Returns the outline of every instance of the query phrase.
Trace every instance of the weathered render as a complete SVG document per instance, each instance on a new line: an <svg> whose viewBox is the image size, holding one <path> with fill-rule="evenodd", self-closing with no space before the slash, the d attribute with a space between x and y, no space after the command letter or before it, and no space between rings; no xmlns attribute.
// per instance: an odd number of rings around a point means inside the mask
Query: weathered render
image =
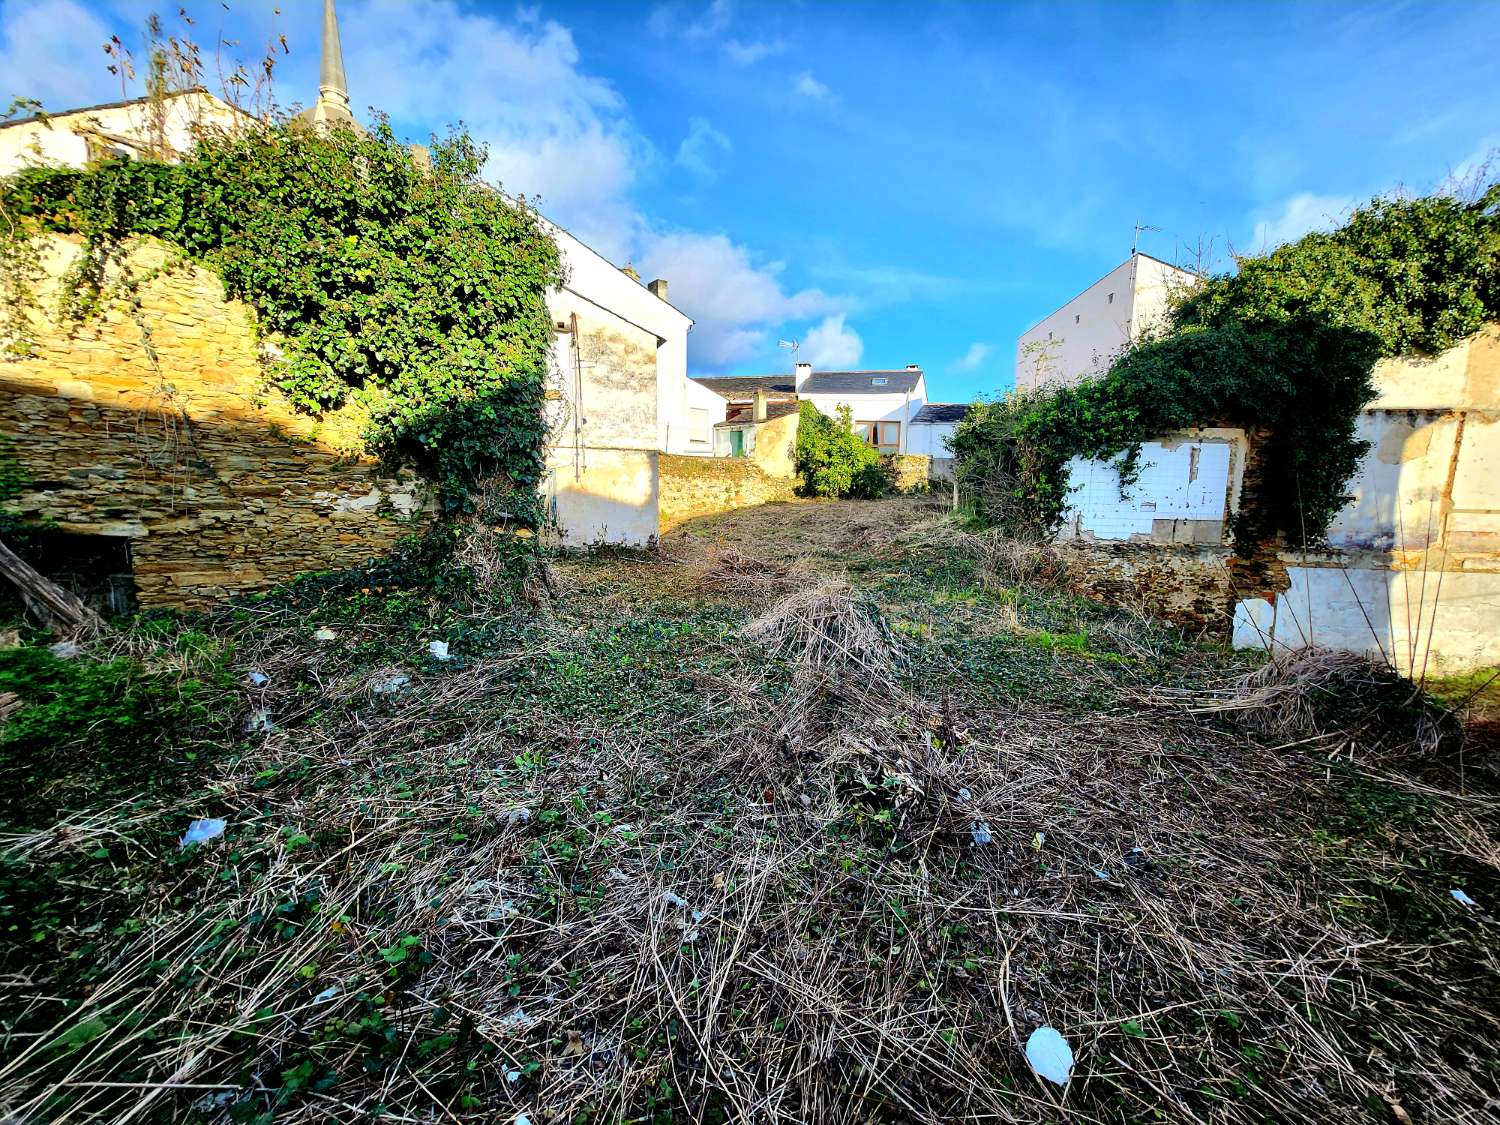
<svg viewBox="0 0 1500 1125"><path fill-rule="evenodd" d="M1492 326L1431 360L1405 358L1383 361L1375 370L1378 397L1362 415L1359 432L1372 446L1351 486L1353 498L1330 527L1328 552L1282 554L1290 586L1273 598L1247 598L1236 606L1234 642L1244 647L1320 645L1371 653L1407 671L1460 671L1500 663L1500 327Z"/></svg>
<svg viewBox="0 0 1500 1125"><path fill-rule="evenodd" d="M1402 358L1382 361L1374 372L1378 395L1359 419L1359 433L1371 446L1350 486L1351 500L1331 523L1325 551L1278 551L1250 561L1236 558L1227 533L1247 468L1253 468L1254 445L1240 429L1208 429L1143 444L1140 478L1125 490L1112 463L1076 460L1069 465L1074 493L1060 534L1071 578L1081 589L1114 602L1127 602L1195 626L1231 630L1239 647L1296 647L1312 644L1371 654L1410 672L1456 672L1500 663L1500 328L1492 326L1433 359Z"/></svg>
<svg viewBox="0 0 1500 1125"><path fill-rule="evenodd" d="M400 538L420 528L432 509L423 481L409 474L393 475L357 451L362 418L348 410L318 421L294 408L264 380L249 308L225 298L219 277L177 258L168 248L150 241L133 244L126 264L143 282L134 312L117 303L98 317L70 326L37 312L38 346L35 357L0 364L0 429L29 481L13 506L92 547L113 539L143 606L193 607L310 572L357 564L390 549ZM78 241L53 236L43 257L49 280L39 293L42 310L56 308L58 279L79 251Z"/></svg>

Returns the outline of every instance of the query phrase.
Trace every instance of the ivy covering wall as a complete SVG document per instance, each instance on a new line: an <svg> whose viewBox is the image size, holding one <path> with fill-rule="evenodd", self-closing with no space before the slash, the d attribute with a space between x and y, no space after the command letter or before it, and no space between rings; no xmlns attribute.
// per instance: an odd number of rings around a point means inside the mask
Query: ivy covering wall
<svg viewBox="0 0 1500 1125"><path fill-rule="evenodd" d="M1242 553L1277 538L1296 545L1319 542L1348 498L1347 488L1368 447L1355 432L1360 411L1374 396L1371 373L1381 356L1439 353L1500 316L1500 183L1464 200L1449 195L1375 199L1332 233L1312 233L1263 257L1240 259L1235 273L1206 279L1180 299L1161 332L1126 349L1101 377L1068 388L977 403L952 438L959 484L982 518L1019 535L1045 535L1055 531L1066 507L1070 458L1116 459L1126 487L1132 482L1143 441L1198 425L1238 425L1255 436L1259 472L1249 481L1232 531Z"/></svg>
<svg viewBox="0 0 1500 1125"><path fill-rule="evenodd" d="M434 144L426 167L380 122L371 134L349 129L326 131L289 123L253 126L242 135L206 137L178 163L110 159L86 169L29 169L0 184L0 205L9 219L8 260L17 258L25 241L44 231L82 235L85 251L66 287L69 316L86 317L133 282L117 280L111 267L123 262L126 239L158 237L222 276L227 295L247 302L269 342L266 378L301 408L317 415L355 402L367 412L366 449L393 464L414 466L435 481L449 513L470 509L480 481L509 481L509 513L531 523L541 515L536 493L544 468L543 398L552 328L544 294L563 280L558 250L532 211L486 186L480 174L486 153L462 132Z"/></svg>

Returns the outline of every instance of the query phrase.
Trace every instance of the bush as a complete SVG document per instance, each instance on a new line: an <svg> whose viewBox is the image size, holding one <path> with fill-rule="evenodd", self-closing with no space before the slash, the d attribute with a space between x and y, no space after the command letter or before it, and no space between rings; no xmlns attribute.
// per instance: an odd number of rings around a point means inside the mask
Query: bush
<svg viewBox="0 0 1500 1125"><path fill-rule="evenodd" d="M889 477L882 465L878 451L853 432L850 409L846 406L839 406L837 419L822 414L810 401L800 404L799 424L795 448L795 468L801 479L799 491L804 496L869 499L883 495L889 487Z"/></svg>
<svg viewBox="0 0 1500 1125"><path fill-rule="evenodd" d="M316 414L356 402L369 417L365 447L391 464L412 464L438 483L448 511L470 511L474 487L497 474L516 486L514 514L531 523L542 515L535 493L544 470L544 389L553 330L545 293L564 279L557 247L534 211L487 186L480 176L487 153L464 132L434 143L429 165L419 166L383 120L372 132L310 130L293 123L258 125L232 136L207 135L178 163L108 159L85 169L28 169L0 182L0 209L17 220L0 235L0 260L45 230L80 234L85 250L65 293L67 311L76 318L93 314L141 279L113 279L129 237L156 236L220 275L227 293L253 306L259 329L278 343L279 356L268 361L268 376L297 407Z"/></svg>

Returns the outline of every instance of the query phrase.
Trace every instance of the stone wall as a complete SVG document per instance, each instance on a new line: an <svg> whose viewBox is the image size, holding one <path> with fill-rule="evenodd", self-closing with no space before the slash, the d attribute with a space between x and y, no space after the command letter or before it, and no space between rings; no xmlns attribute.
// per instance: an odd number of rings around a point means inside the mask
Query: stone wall
<svg viewBox="0 0 1500 1125"><path fill-rule="evenodd" d="M894 454L883 457L883 466L889 478L894 491L904 494L926 490L929 484L931 473L932 458L927 455Z"/></svg>
<svg viewBox="0 0 1500 1125"><path fill-rule="evenodd" d="M265 387L249 308L226 299L216 275L176 261L166 247L147 241L133 246L126 266L144 280L136 315L117 305L76 327L36 315L39 344L35 357L0 364L0 426L30 482L13 505L28 516L52 519L62 532L127 539L139 600L143 606L197 607L220 597L288 580L304 572L342 568L385 553L402 537L420 528L432 511L425 482L410 474L392 475L358 451L362 418L348 410L318 420L294 410L277 391ZM48 280L39 291L43 311L57 307L58 279L78 252L77 241L54 237L45 248Z"/></svg>
<svg viewBox="0 0 1500 1125"><path fill-rule="evenodd" d="M660 531L665 533L691 519L733 509L793 499L795 481L789 478L771 476L749 458L710 458L664 454L659 457L660 477Z"/></svg>

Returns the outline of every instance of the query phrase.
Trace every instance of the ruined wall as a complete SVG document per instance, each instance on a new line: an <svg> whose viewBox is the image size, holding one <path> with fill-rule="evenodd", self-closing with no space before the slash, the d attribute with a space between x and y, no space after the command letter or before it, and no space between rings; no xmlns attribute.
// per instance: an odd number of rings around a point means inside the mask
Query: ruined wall
<svg viewBox="0 0 1500 1125"><path fill-rule="evenodd" d="M1491 326L1436 358L1384 360L1375 369L1378 396L1359 419L1359 433L1371 446L1350 486L1351 500L1332 522L1325 551L1271 551L1249 562L1233 557L1226 526L1256 465L1252 443L1238 430L1204 430L1144 444L1140 479L1122 497L1118 475L1108 462L1075 461L1070 467L1075 491L1062 533L1071 577L1079 590L1105 600L1138 606L1188 625L1230 632L1239 647L1320 645L1371 654L1409 672L1457 672L1500 663L1500 328Z"/></svg>
<svg viewBox="0 0 1500 1125"><path fill-rule="evenodd" d="M708 458L662 454L660 458L660 531L665 533L691 519L724 511L794 498L794 479L771 476L750 458Z"/></svg>
<svg viewBox="0 0 1500 1125"><path fill-rule="evenodd" d="M1435 358L1383 360L1374 371L1378 396L1360 419L1360 435L1372 445L1350 487L1352 499L1330 526L1327 552L1282 552L1287 585L1269 596L1245 598L1235 607L1234 640L1240 647L1295 646L1310 643L1368 653L1407 671L1462 671L1500 663L1500 327L1493 325Z"/></svg>
<svg viewBox="0 0 1500 1125"><path fill-rule="evenodd" d="M1167 544L1143 542L1117 543L1076 540L1063 544L1059 552L1071 589L1091 599L1161 618L1188 629L1223 633L1227 613L1236 596L1229 548L1215 545Z"/></svg>
<svg viewBox="0 0 1500 1125"><path fill-rule="evenodd" d="M189 264L177 264L162 244L138 242L129 253L128 267L144 278L137 315L117 307L76 327L62 324L45 314L33 317L40 341L34 358L0 363L0 433L10 440L30 483L13 505L29 516L53 519L63 532L128 539L139 601L144 606L198 607L218 597L287 580L301 573L354 565L382 553L420 526L430 511L425 484L412 474L392 475L357 450L362 420L350 410L318 421L296 411L263 381L248 308L226 300L218 277ZM58 279L79 251L77 241L57 237L44 247L48 280L39 290L43 312L57 307Z"/></svg>

